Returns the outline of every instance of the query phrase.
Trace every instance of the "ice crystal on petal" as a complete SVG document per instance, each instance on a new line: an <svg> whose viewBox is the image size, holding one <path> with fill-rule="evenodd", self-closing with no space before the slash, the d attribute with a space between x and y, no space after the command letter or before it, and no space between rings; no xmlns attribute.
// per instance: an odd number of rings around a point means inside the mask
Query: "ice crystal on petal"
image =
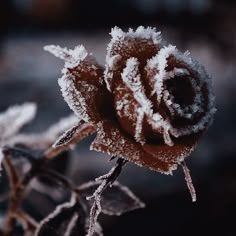
<svg viewBox="0 0 236 236"><path fill-rule="evenodd" d="M181 117L188 119L193 119L195 115L203 112L205 100L202 89L205 86L207 90L208 111L196 124L190 125L186 127L177 129L171 126L169 129L169 131L173 136L178 137L191 134L192 132L196 133L200 131L205 129L211 122L213 115L215 112L214 96L212 95L211 88L209 84L209 77L206 73L202 66L200 65L191 58L189 52L183 54L178 51L175 46L170 45L162 48L155 57L148 61L146 68L147 71L156 69L157 73L151 80L153 87L152 95L156 93L158 102L159 104L163 100L169 109L172 115L177 114ZM195 94L193 102L191 105L183 106L179 104L174 102L174 98L165 87L166 80L175 79L176 76L182 78L187 77ZM170 72L165 69L169 66L168 61L173 56L177 62L178 67L174 67ZM197 76L197 79L190 77Z"/></svg>
<svg viewBox="0 0 236 236"><path fill-rule="evenodd" d="M75 113L78 117L83 119L84 121L88 122L89 120L89 116L87 113L86 109L87 105L84 98L78 90L76 89L75 84L75 77L71 74L67 74L58 80L59 86L60 84L62 94L65 100L69 106Z"/></svg>
<svg viewBox="0 0 236 236"><path fill-rule="evenodd" d="M156 29L150 27L144 28L143 26L139 26L136 31L129 29L128 33L123 32L120 28L116 27L113 28L110 34L112 35L111 41L108 45L107 49L106 62L106 69L104 73L104 77L106 85L108 90L111 91L111 86L113 74L113 71L116 70L116 63L122 61L122 58L126 58L133 57L137 54L141 55L147 48L150 54L154 53L153 56L157 52L161 39L160 32L156 32ZM138 44L142 42L142 47ZM117 60L113 64L114 58Z"/></svg>
<svg viewBox="0 0 236 236"><path fill-rule="evenodd" d="M65 48L61 48L60 46L50 45L46 46L43 49L51 53L55 56L65 61L65 66L71 68L75 67L76 66L88 56L88 52L86 50L83 45L75 47L75 49L73 50Z"/></svg>

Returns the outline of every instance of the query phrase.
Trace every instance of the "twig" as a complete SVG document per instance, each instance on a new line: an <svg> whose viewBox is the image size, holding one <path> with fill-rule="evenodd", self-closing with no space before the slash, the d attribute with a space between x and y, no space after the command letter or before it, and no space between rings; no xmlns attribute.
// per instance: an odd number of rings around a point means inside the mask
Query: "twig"
<svg viewBox="0 0 236 236"><path fill-rule="evenodd" d="M16 223L16 220L19 220L25 226L27 223L31 230L32 228L33 230L33 220L26 222L27 218L25 213L21 210L21 202L24 194L25 188L37 173L37 171L40 165L37 165L35 161L34 164L26 175L21 179L19 178L13 165L10 158L10 153L3 153L5 154L5 158L3 159L3 163L7 173L9 179L11 192L10 190L10 193L9 206L3 233L4 236L10 236L14 227Z"/></svg>
<svg viewBox="0 0 236 236"><path fill-rule="evenodd" d="M11 156L13 158L18 158L22 157L26 159L30 162L34 159L33 155L27 151L20 148L5 146L2 149L2 153L3 151L4 155Z"/></svg>
<svg viewBox="0 0 236 236"><path fill-rule="evenodd" d="M36 221L33 219L27 214L23 211L19 209L19 210L14 213L15 217L20 221L24 228L24 230L29 232L34 233L34 232L36 229L38 225Z"/></svg>
<svg viewBox="0 0 236 236"><path fill-rule="evenodd" d="M10 194L10 200L7 217L6 216L6 221L4 226L3 235L6 236L10 236L14 227L16 223L16 219L14 215L14 212L16 212L19 206L19 202L21 201L21 197L20 194L17 193L21 191L18 186L18 177L14 167L8 155L5 155L5 157L3 160L3 164L6 170L7 174L9 178L10 186L11 189Z"/></svg>
<svg viewBox="0 0 236 236"><path fill-rule="evenodd" d="M108 186L112 187L112 185L114 182L119 176L123 167L127 162L126 160L119 158L118 159L115 166L106 174L96 179L96 181L100 182L100 184L91 197L87 197L87 201L88 200L94 199L94 201L90 211L90 220L88 232L87 236L92 236L94 232L94 227L97 221L98 217L101 212L101 198L102 194L106 189Z"/></svg>

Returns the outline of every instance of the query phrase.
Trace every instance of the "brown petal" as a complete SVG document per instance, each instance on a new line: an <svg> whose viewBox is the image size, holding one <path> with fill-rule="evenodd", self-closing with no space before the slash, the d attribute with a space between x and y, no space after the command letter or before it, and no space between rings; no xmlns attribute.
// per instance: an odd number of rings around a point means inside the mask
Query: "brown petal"
<svg viewBox="0 0 236 236"><path fill-rule="evenodd" d="M134 140L130 138L122 132L120 127L113 121L106 121L101 124L98 131L97 136L91 145L89 149L93 150L106 153L112 156L117 156L123 158L136 164L141 166L145 166L156 171L159 171L167 174L171 174L173 170L178 166L174 162L170 163L166 163L162 161L155 155L155 156L151 153L146 152L142 147L142 145L138 143Z"/></svg>
<svg viewBox="0 0 236 236"><path fill-rule="evenodd" d="M152 58L158 51L160 47L160 40L161 42L160 32L156 32L156 28L149 28L139 27L135 32L131 29L126 33L117 27L113 28L111 33L112 37L111 41L107 49L106 64L105 79L109 90L112 90L113 82L117 80L115 78L120 76L127 60L127 59L132 57L137 58L140 63L140 69L142 70L146 64L148 59Z"/></svg>
<svg viewBox="0 0 236 236"><path fill-rule="evenodd" d="M160 159L162 161L168 163L179 163L183 161L187 156L189 156L194 149L199 139L202 135L202 133L197 133L199 134L187 135L189 136L184 136L177 138L178 139L173 138L174 145L173 146L169 146L162 142L154 144L144 144L142 147L144 151L155 157Z"/></svg>

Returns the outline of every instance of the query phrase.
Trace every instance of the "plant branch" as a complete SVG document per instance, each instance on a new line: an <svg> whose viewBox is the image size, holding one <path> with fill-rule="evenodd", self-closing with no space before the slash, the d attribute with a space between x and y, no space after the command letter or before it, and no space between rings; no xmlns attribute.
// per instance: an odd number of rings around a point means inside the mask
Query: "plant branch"
<svg viewBox="0 0 236 236"><path fill-rule="evenodd" d="M16 217L14 216L14 212L16 212L19 206L19 203L21 199L20 195L17 194L23 190L18 187L18 176L14 167L9 157L9 155L5 155L5 157L3 160L3 164L6 170L6 172L8 176L10 184L10 190L11 188L10 195L10 201L7 215L6 220L4 227L3 235L6 236L10 236L14 227L16 223Z"/></svg>
<svg viewBox="0 0 236 236"><path fill-rule="evenodd" d="M118 158L115 166L106 174L96 179L96 181L100 182L100 184L93 194L93 195L87 198L87 200L95 199L94 200L94 201L90 211L90 219L89 228L87 236L92 236L94 233L94 228L97 222L98 217L101 212L101 199L102 193L106 190L108 186L112 187L112 185L114 182L119 176L124 166L128 161L124 160L125 159Z"/></svg>

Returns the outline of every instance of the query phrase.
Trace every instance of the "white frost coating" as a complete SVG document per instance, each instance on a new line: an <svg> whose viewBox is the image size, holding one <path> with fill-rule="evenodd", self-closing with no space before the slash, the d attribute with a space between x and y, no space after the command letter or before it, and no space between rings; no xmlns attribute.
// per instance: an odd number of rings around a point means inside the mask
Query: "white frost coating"
<svg viewBox="0 0 236 236"><path fill-rule="evenodd" d="M163 47L158 53L158 54L148 61L147 66L147 68L154 69L155 67L158 71L153 79L154 86L153 87L152 95L157 94L157 102L160 103L162 97L163 87L163 82L165 78L167 73L165 69L167 65L167 60L170 55L173 54L176 49L176 47L172 45L167 46L169 47Z"/></svg>
<svg viewBox="0 0 236 236"><path fill-rule="evenodd" d="M48 138L55 141L55 138L57 138L66 130L76 125L80 120L73 114L70 115L70 116L62 118L56 123L49 127L49 129L44 132L43 134L45 137L47 133Z"/></svg>
<svg viewBox="0 0 236 236"><path fill-rule="evenodd" d="M35 116L37 107L35 103L25 103L21 105L16 105L11 107L6 111L0 114L0 129L1 139L6 139L18 132L21 127L32 120Z"/></svg>
<svg viewBox="0 0 236 236"><path fill-rule="evenodd" d="M145 139L146 138L142 137L142 130L144 115L144 113L140 107L137 112L138 116L137 114L137 118L135 130L135 136L134 136L136 141L142 143L140 144L145 144Z"/></svg>
<svg viewBox="0 0 236 236"><path fill-rule="evenodd" d="M157 71L155 76L151 80L153 87L152 95L155 94L157 95L157 99L158 105L162 99L169 109L172 115L177 114L181 117L189 119L193 119L195 115L199 114L204 112L204 98L200 88L204 85L207 85L208 95L207 101L209 102L208 107L209 112L206 113L197 124L186 127L181 129L177 129L171 126L169 127L169 131L173 136L177 137L190 134L193 132L196 133L206 128L206 126L210 124L214 113L215 113L215 105L214 98L213 94L211 90L210 81L209 77L202 66L191 58L188 51L183 54L178 51L175 46L170 45L162 48L158 53L158 54L148 61L147 65L146 70L153 69ZM184 75L188 76L188 79L195 94L192 104L185 106L183 106L174 102L174 98L164 86L164 80L172 79L176 76L182 76ZM184 68L175 68L171 71L167 72L165 68L167 67L167 59L172 55L175 57L177 61L183 62L187 67L196 72L198 77L199 77L199 81L197 81L193 78L190 77L189 71Z"/></svg>
<svg viewBox="0 0 236 236"><path fill-rule="evenodd" d="M138 58L129 58L127 61L125 69L123 71L122 76L121 74L122 79L128 88L133 92L133 96L140 106L137 110L137 115L136 113L137 118L135 130L135 137L136 141L142 143L140 144L144 144L145 142L144 138L140 137L142 136L142 129L144 114L146 115L148 119L148 123L156 130L160 132L162 132L164 140L167 145L172 146L173 144L169 134L170 124L168 120L164 120L159 113L153 114L152 104L150 100L146 97L143 86L142 85L140 75L138 72L139 63L137 59ZM121 106L125 106L125 104L122 105L118 104ZM130 114L131 117L134 114Z"/></svg>
<svg viewBox="0 0 236 236"><path fill-rule="evenodd" d="M141 82L141 77L138 70L139 63L137 59L138 58L129 58L127 61L126 66L124 69L122 74L121 75L122 79L130 90L133 92L134 97L138 102L141 106L142 111L148 114L149 113L152 111L152 104L150 100L149 101L145 94L144 89Z"/></svg>
<svg viewBox="0 0 236 236"><path fill-rule="evenodd" d="M130 146L130 143L127 143L127 140L121 135L119 131L114 128L108 136L106 132L103 128L103 124L99 126L96 138L90 146L90 150L96 151L98 152L102 152L112 156L119 156L119 157L129 161L133 161L138 165L142 167L145 166L140 158L140 152L141 151L137 150L136 146ZM171 164L170 164L167 171L164 171L160 169L158 171L164 174L168 175L172 175L172 172L177 169L178 165L177 163L173 163ZM179 156L179 161L183 161L183 159L191 152L182 152L180 158ZM154 170L157 171L155 168L149 167L149 168ZM107 147L105 151L103 148L103 146ZM116 141L119 140L119 143Z"/></svg>
<svg viewBox="0 0 236 236"><path fill-rule="evenodd" d="M7 140L7 145L13 146L20 143L32 148L39 149L43 149L47 148L53 144L65 130L66 130L77 124L78 124L79 120L74 114L71 114L70 116L62 118L56 123L52 125L47 129L44 132L36 134L31 134L21 133L10 138L10 140Z"/></svg>
<svg viewBox="0 0 236 236"><path fill-rule="evenodd" d="M195 203L197 199L196 196L196 192L193 184L192 181L191 177L190 172L185 162L183 161L181 164L183 171L185 175L185 177L186 183L191 195L193 203L194 201Z"/></svg>
<svg viewBox="0 0 236 236"><path fill-rule="evenodd" d="M74 227L75 227L77 221L79 216L77 213L75 213L68 225L66 230L64 234L64 236L70 236Z"/></svg>
<svg viewBox="0 0 236 236"><path fill-rule="evenodd" d="M51 45L47 45L49 46L45 46L44 49L45 50L51 53L55 56L65 61L65 67L68 68L72 68L76 66L88 56L88 52L87 51L84 47L83 45L77 46L72 50L73 49L62 48L59 46Z"/></svg>
<svg viewBox="0 0 236 236"><path fill-rule="evenodd" d="M161 32L157 32L155 28L149 27L145 28L141 26L136 29L136 31L130 28L128 32L124 32L118 27L116 27L112 28L111 33L110 33L112 37L110 43L109 43L107 48L106 63L106 68L104 73L104 77L106 85L108 90L111 91L111 87L110 86L113 75L112 71L115 69L114 64L115 66L114 60L114 56L120 56L118 55L112 55L112 49L115 47L119 48L123 44L125 44L125 39L127 38L136 39L134 38L142 39L151 40L154 45L156 45L160 44L161 40ZM116 63L119 59L121 58L116 58ZM127 46L129 45L124 45Z"/></svg>
<svg viewBox="0 0 236 236"><path fill-rule="evenodd" d="M81 118L86 122L90 121L89 120L89 116L87 113L86 109L87 105L84 98L81 94L76 88L74 82L75 84L75 77L71 74L64 74L58 81L59 86L61 87L61 91L63 96L65 100L69 106L79 118Z"/></svg>
<svg viewBox="0 0 236 236"><path fill-rule="evenodd" d="M109 67L115 69L116 69L117 62L121 59L123 58L119 55L115 55L113 56L112 56L108 62L107 62Z"/></svg>
<svg viewBox="0 0 236 236"><path fill-rule="evenodd" d="M55 216L59 215L62 211L62 210L66 208L70 208L74 206L76 202L76 196L74 195L72 195L70 202L67 202L56 207L56 209L50 214L40 222L37 229L35 233L35 235L39 235L38 234L43 226L45 224L55 217Z"/></svg>

